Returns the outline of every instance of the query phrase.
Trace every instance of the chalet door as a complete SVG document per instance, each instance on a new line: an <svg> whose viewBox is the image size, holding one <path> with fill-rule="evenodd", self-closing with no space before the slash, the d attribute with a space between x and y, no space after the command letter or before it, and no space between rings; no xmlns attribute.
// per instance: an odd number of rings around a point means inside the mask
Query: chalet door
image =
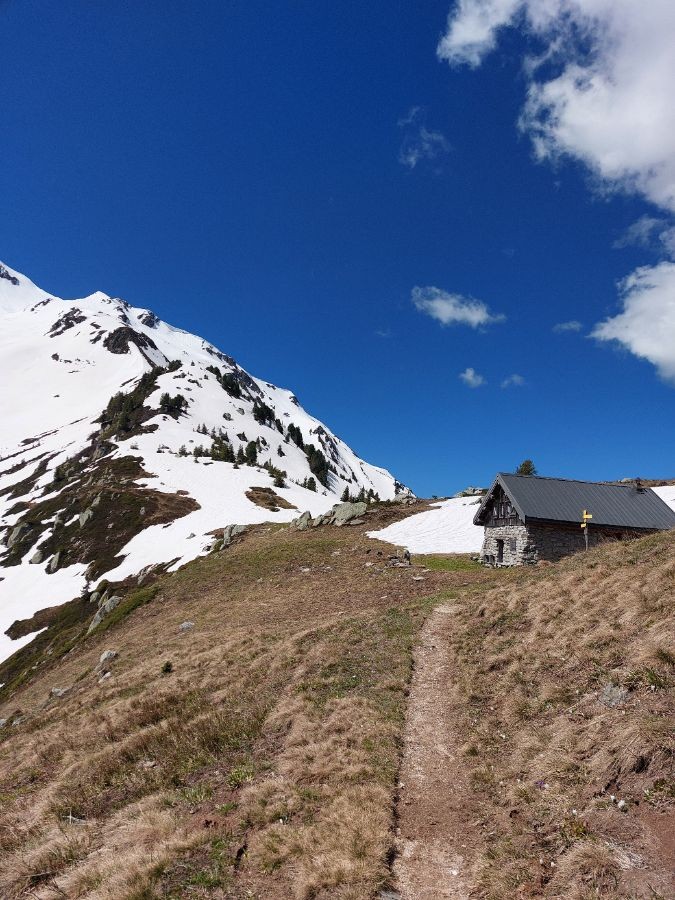
<svg viewBox="0 0 675 900"><path fill-rule="evenodd" d="M498 539L496 543L497 543L497 564L503 563L504 555L504 539Z"/></svg>

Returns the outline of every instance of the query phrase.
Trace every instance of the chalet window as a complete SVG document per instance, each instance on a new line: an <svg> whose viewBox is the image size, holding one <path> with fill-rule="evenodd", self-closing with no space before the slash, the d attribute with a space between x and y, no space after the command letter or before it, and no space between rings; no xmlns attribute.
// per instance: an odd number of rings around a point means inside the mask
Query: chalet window
<svg viewBox="0 0 675 900"><path fill-rule="evenodd" d="M517 543L515 538L510 538L509 541L509 548L511 553L515 553L516 551Z"/></svg>

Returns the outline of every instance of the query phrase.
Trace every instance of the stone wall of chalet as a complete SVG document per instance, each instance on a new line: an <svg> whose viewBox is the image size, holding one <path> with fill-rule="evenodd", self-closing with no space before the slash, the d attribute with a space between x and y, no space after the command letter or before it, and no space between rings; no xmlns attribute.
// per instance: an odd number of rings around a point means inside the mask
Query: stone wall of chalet
<svg viewBox="0 0 675 900"><path fill-rule="evenodd" d="M486 564L507 566L535 564L541 560L554 562L572 554L586 549L583 531L579 526L518 525L485 527L481 561ZM638 537L647 532L604 530L590 526L589 532L589 547L611 540L615 541ZM503 541L503 561L499 563L499 540Z"/></svg>

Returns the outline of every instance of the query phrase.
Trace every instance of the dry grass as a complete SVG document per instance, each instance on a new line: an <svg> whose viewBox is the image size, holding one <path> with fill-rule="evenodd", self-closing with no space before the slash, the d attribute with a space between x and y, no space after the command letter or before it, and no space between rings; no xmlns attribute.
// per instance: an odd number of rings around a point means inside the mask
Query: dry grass
<svg viewBox="0 0 675 900"><path fill-rule="evenodd" d="M301 533L260 527L225 552L195 562L156 583L145 604L132 609L104 633L79 641L59 660L44 655L0 713L27 716L22 724L0 732L0 854L0 897L85 898L140 900L175 897L368 898L387 880L392 844L392 810L414 639L436 597L497 576L481 571L424 571L424 582L411 579L421 570L392 569L383 564L390 549L364 537L364 528L323 528ZM109 647L120 652L106 679L97 668L98 656ZM48 699L51 686L70 688L64 698ZM371 514L384 520L398 513L384 509ZM179 632L184 620L196 623L190 631Z"/></svg>
<svg viewBox="0 0 675 900"><path fill-rule="evenodd" d="M673 690L675 634L675 534L660 534L626 545L609 545L536 573L531 581L490 591L478 606L461 599L451 652L456 669L457 693L465 712L459 725L479 816L489 837L478 858L478 891L485 897L541 896L563 898L672 896L673 884L669 879L675 830L673 754L675 747Z"/></svg>
<svg viewBox="0 0 675 900"><path fill-rule="evenodd" d="M427 570L386 567L391 548L365 538L364 532L403 513L382 508L362 528L252 529L240 542L155 583L143 606L130 602L108 631L75 642L60 659L44 651L0 713L26 717L20 725L0 730L0 897L5 898L136 900L163 898L371 898L389 880L397 774L414 642L436 600L454 597L454 631L449 653L454 667L463 765L471 780L470 821L483 822L475 872L477 897L670 897L664 869L674 818L672 691L675 667L672 600L675 574L675 535L658 535L629 545L605 546L551 568L523 571L474 569L466 560L436 558ZM106 679L96 665L103 649L119 651ZM618 689L619 705L609 707L600 697L608 684ZM48 698L52 686L70 688L64 698ZM184 633L178 626L187 619L196 625Z"/></svg>

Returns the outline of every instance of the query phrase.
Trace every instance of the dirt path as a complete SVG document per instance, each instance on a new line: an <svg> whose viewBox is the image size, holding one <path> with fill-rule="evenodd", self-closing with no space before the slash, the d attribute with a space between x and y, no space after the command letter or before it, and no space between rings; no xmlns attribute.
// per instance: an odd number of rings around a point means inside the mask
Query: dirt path
<svg viewBox="0 0 675 900"><path fill-rule="evenodd" d="M477 844L476 823L472 823L472 803L453 729L454 707L455 703L448 636L452 627L452 605L443 605L436 609L424 627L415 656L415 668L409 701L408 719L406 724L404 756L400 780L398 854L393 868L402 900L459 900L470 896L473 849Z"/></svg>

